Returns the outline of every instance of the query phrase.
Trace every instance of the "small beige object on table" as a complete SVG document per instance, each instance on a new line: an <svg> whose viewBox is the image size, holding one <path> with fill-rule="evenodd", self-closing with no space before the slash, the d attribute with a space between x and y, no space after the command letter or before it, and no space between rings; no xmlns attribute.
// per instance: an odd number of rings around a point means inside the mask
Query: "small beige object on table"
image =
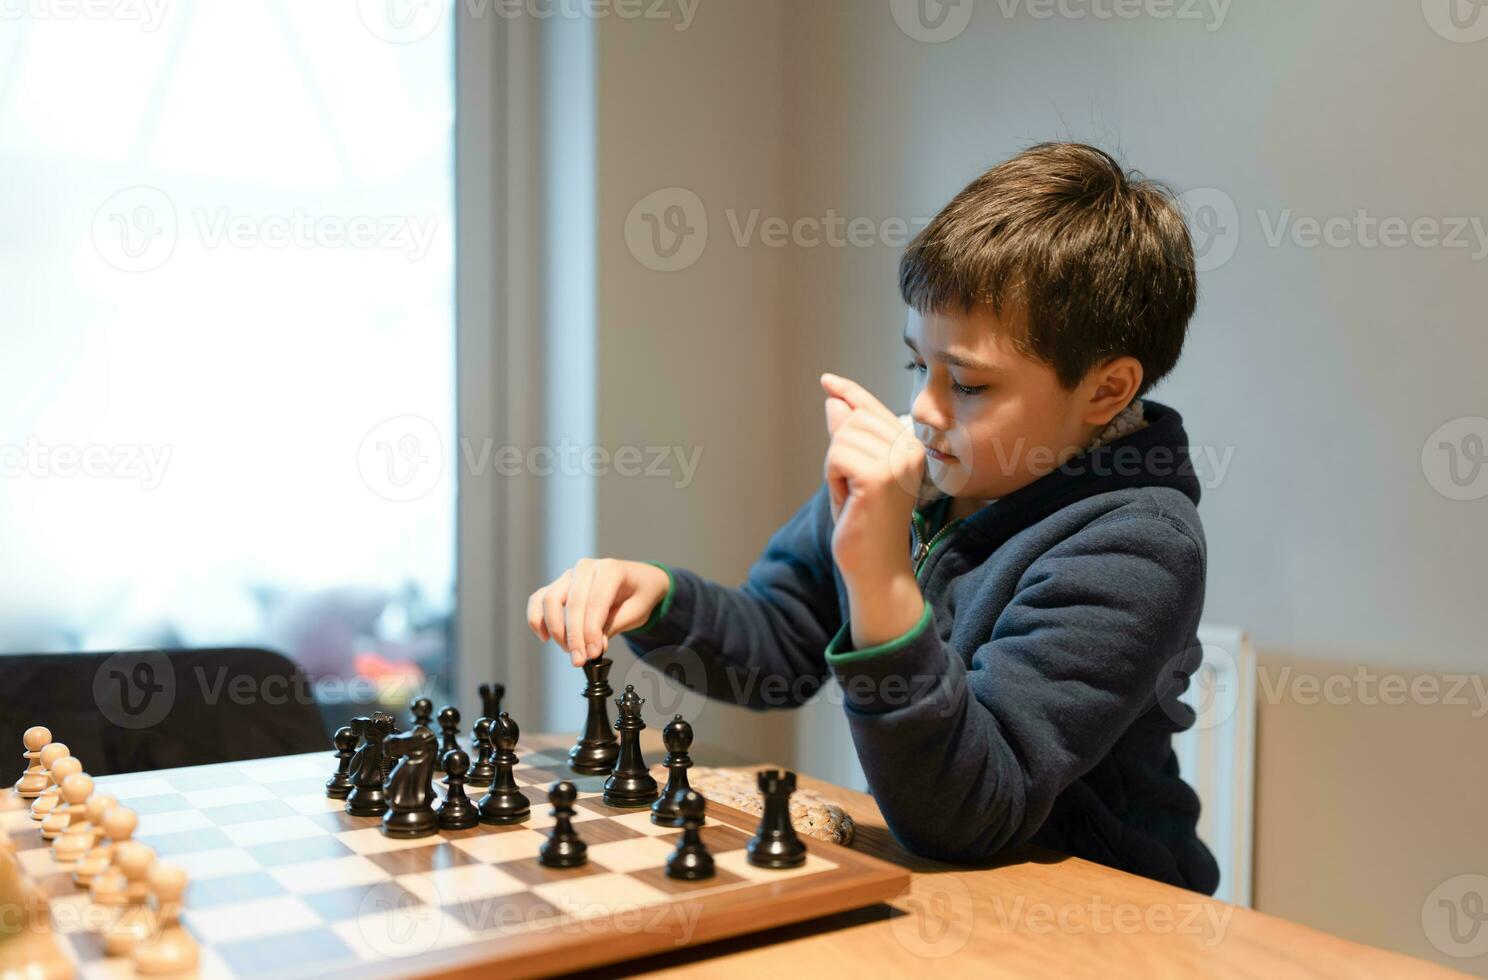
<svg viewBox="0 0 1488 980"><path fill-rule="evenodd" d="M70 750L64 743L52 742L43 748L38 760L46 772L46 785L34 799L31 805L30 812L33 819L40 820L55 806L60 789L60 779L53 779L52 768L64 759L70 758ZM80 763L76 771L81 771Z"/></svg>
<svg viewBox="0 0 1488 980"><path fill-rule="evenodd" d="M115 798L106 794L95 793L87 799L82 819L74 822L54 844L54 857L60 864L70 864L81 861L99 841L103 835L102 820L105 814L118 804ZM79 879L74 868L74 881L81 886L90 883Z"/></svg>
<svg viewBox="0 0 1488 980"><path fill-rule="evenodd" d="M116 863L128 882L124 891L124 900L104 932L104 948L109 955L127 955L132 953L138 943L148 938L153 926L153 917L148 906L149 886L148 876L155 861L155 851L140 842L131 841L118 846Z"/></svg>
<svg viewBox="0 0 1488 980"><path fill-rule="evenodd" d="M188 883L187 875L182 868L160 864L150 872L149 881L154 909L152 934L149 939L135 944L132 956L136 971L143 975L169 974L195 969L199 959L198 944L180 924L181 903Z"/></svg>
<svg viewBox="0 0 1488 980"><path fill-rule="evenodd" d="M101 868L92 862L95 856L91 851L82 863L89 866L85 869L91 876L90 891L94 902L103 905L119 905L125 901L125 891L128 883L118 863L120 852L126 844L131 843L131 837L137 825L137 817L133 810L117 805L104 816L104 828L110 842L104 854L105 862Z"/></svg>
<svg viewBox="0 0 1488 980"><path fill-rule="evenodd" d="M52 741L50 730L42 726L34 726L27 729L23 736L24 751L23 756L26 761L26 768L14 787L16 793L25 799L36 799L49 783L49 778L46 767L40 760L41 750Z"/></svg>
<svg viewBox="0 0 1488 980"><path fill-rule="evenodd" d="M82 771L68 776L62 781L60 794L61 803L43 818L41 831L43 839L54 841L75 822L80 821L83 817L85 804L93 789L92 777Z"/></svg>

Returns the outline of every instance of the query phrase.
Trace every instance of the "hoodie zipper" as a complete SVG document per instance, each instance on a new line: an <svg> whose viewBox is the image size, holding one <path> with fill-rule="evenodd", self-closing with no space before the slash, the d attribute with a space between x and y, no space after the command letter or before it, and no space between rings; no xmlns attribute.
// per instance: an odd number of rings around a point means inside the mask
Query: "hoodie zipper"
<svg viewBox="0 0 1488 980"><path fill-rule="evenodd" d="M912 529L915 545L912 555L914 566L914 572L917 578L933 548L957 526L965 520L964 518L949 522L927 541L924 537L924 524L922 516L917 512L912 512Z"/></svg>

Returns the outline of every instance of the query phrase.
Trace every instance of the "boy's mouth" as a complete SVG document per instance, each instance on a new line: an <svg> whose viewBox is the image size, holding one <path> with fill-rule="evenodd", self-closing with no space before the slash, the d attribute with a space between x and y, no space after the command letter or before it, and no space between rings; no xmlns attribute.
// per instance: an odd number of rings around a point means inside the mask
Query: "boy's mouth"
<svg viewBox="0 0 1488 980"><path fill-rule="evenodd" d="M953 454L947 453L930 446L925 447L926 454L929 458L937 461L947 463L956 461L957 457Z"/></svg>

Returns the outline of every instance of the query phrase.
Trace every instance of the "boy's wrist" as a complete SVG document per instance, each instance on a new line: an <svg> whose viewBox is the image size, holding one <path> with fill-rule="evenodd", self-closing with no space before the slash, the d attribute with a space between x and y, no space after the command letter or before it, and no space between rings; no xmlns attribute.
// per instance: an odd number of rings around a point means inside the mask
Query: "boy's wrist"
<svg viewBox="0 0 1488 980"><path fill-rule="evenodd" d="M924 615L925 601L911 567L882 575L872 576L858 575L844 582L848 594L850 613L850 638L855 649L865 649L891 642L914 629Z"/></svg>

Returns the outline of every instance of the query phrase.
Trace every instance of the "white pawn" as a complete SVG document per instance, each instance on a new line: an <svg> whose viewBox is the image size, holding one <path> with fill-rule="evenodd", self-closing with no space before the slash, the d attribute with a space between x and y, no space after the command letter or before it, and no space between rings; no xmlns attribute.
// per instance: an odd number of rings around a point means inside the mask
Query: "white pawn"
<svg viewBox="0 0 1488 980"><path fill-rule="evenodd" d="M137 815L127 807L116 806L105 815L103 824L110 842L104 853L101 867L92 863L92 853L82 863L88 866L91 879L90 890L93 901L103 905L117 905L123 903L127 881L115 863L120 849L129 842L137 824Z"/></svg>
<svg viewBox="0 0 1488 980"><path fill-rule="evenodd" d="M91 776L85 773L79 773L65 778L61 790L62 804L43 820L42 837L53 841L52 854L56 860L60 839L77 828L76 833L86 834L88 830L85 805L93 790L93 781Z"/></svg>
<svg viewBox="0 0 1488 980"><path fill-rule="evenodd" d="M199 953L197 943L180 924L181 903L188 883L186 873L178 867L157 864L148 877L154 906L153 934L149 939L136 945L132 957L137 973L144 975L166 974L195 969L198 963Z"/></svg>
<svg viewBox="0 0 1488 980"><path fill-rule="evenodd" d="M32 804L32 814L35 819L41 819L55 803L42 803L58 790L57 784L53 782L50 772L52 765L64 758L70 757L70 751L64 743L54 742L45 746L41 751L38 761L46 772L46 785L35 797ZM39 815L35 808L40 805L45 807Z"/></svg>
<svg viewBox="0 0 1488 980"><path fill-rule="evenodd" d="M61 802L60 790L61 784L68 776L81 772L83 768L81 760L69 755L56 760L48 770L52 784L32 803L31 814L33 819L42 820L56 808Z"/></svg>
<svg viewBox="0 0 1488 980"><path fill-rule="evenodd" d="M26 768L14 788L16 793L26 799L34 799L45 789L49 781L47 770L40 762L41 750L51 742L51 733L46 727L34 726L27 729L23 736L25 751Z"/></svg>
<svg viewBox="0 0 1488 980"><path fill-rule="evenodd" d="M96 793L88 798L84 812L84 820L71 826L53 846L57 861L64 863L82 862L98 845L103 833L102 822L106 813L117 804L116 798L108 795ZM91 879L91 874L85 880L79 877L81 866L75 866L73 875L76 885L87 885Z"/></svg>
<svg viewBox="0 0 1488 980"><path fill-rule="evenodd" d="M104 947L107 955L126 955L131 953L137 943L148 937L153 923L147 903L149 894L148 874L155 860L154 850L139 842L131 841L120 845L116 852L116 862L127 881L123 903L104 932Z"/></svg>

